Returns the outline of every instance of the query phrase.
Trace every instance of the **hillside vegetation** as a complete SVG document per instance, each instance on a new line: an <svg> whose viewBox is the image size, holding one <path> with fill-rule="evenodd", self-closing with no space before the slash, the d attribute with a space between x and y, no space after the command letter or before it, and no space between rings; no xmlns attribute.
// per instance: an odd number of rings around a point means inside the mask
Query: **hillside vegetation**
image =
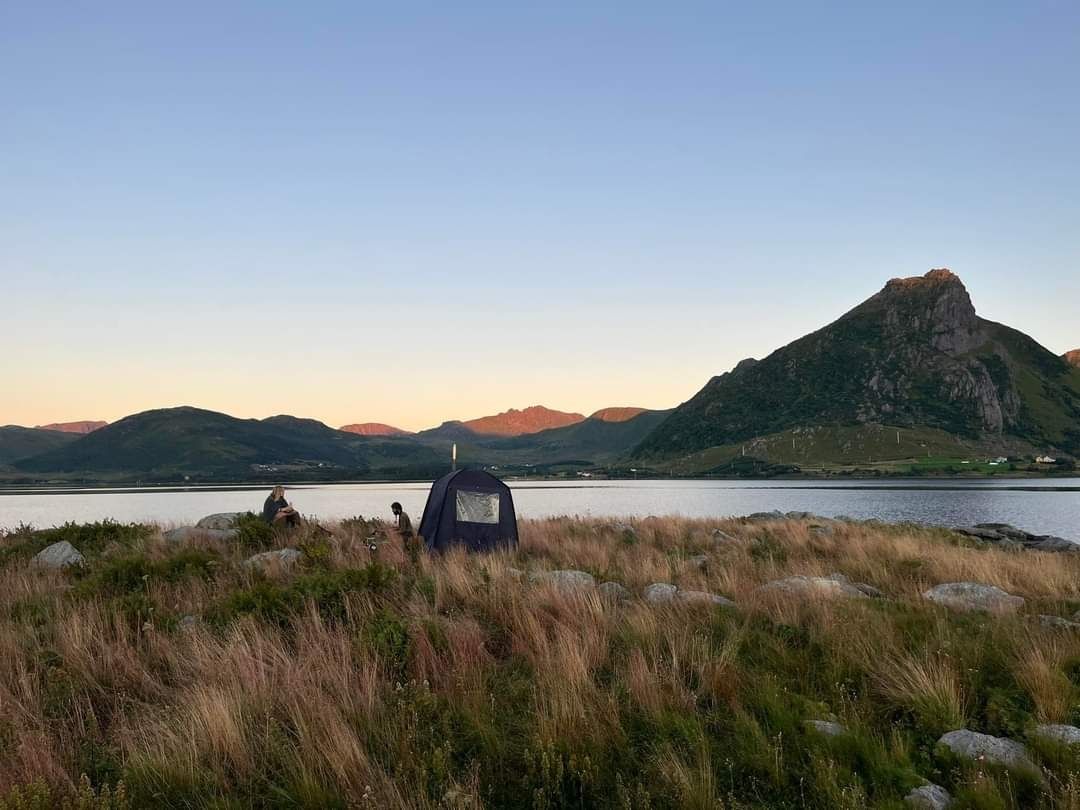
<svg viewBox="0 0 1080 810"><path fill-rule="evenodd" d="M245 519L236 541L167 544L156 527L103 524L17 531L0 540L0 807L51 808L81 790L81 807L348 808L901 808L906 794L927 779L952 792L956 808L1080 808L1080 752L1036 735L1038 724L1080 722L1080 635L1066 621L1080 606L1080 555L1004 551L943 530L814 520L716 521L652 518L630 524L562 519L522 522L519 549L489 556L412 557L391 541L370 552L367 539L380 526L358 519L288 537ZM954 612L924 599L924 590L951 581L980 581L1028 599L1016 615ZM1011 768L957 757L937 742L943 733L966 728L1023 743L1028 760ZM876 599L760 588L783 576L837 574L881 591ZM31 554L65 539L86 555L85 567L64 571L31 569ZM292 568L244 566L249 553L286 544L303 552ZM641 598L643 588L670 582L683 594L662 603ZM586 576L544 576L556 569L576 569L625 588L576 585ZM690 597L694 591L723 595L735 604Z"/></svg>
<svg viewBox="0 0 1080 810"><path fill-rule="evenodd" d="M844 427L873 424L896 428L940 431L991 450L1020 444L1029 452L1057 448L1073 456L1080 455L1080 371L1018 331L978 317L964 284L948 270L934 270L923 277L891 280L882 291L826 327L772 353L762 361L746 360L730 372L712 379L697 395L681 406L637 448L642 460L676 459L711 448L737 444L799 428Z"/></svg>

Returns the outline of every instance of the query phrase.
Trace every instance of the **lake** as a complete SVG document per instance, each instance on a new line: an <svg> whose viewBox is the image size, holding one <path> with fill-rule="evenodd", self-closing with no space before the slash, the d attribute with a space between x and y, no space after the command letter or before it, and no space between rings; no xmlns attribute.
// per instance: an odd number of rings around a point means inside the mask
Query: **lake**
<svg viewBox="0 0 1080 810"><path fill-rule="evenodd" d="M1004 521L1036 534L1053 534L1080 542L1080 478L1061 479L983 479L949 480L901 479L854 481L679 481L511 482L519 517L563 515L634 517L674 514L691 517L739 516L759 511L807 511L830 517L846 515L861 519L920 522L945 526ZM13 490L0 493L0 529L24 523L43 528L69 521L84 522L105 519L155 522L166 526L190 523L212 512L260 510L268 488L262 487L207 487L88 490ZM429 487L428 483L297 485L288 488L287 498L305 514L328 520L359 515L389 517L389 504L397 499L418 523Z"/></svg>

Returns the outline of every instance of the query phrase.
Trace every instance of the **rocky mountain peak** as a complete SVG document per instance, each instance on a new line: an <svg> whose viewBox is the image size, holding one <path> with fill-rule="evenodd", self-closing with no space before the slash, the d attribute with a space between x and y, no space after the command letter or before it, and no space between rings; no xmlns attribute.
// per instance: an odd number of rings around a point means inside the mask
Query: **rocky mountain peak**
<svg viewBox="0 0 1080 810"><path fill-rule="evenodd" d="M854 310L851 314L874 314L883 317L886 334L901 339L915 337L924 339L936 350L952 355L968 352L980 344L984 339L980 332L980 322L968 291L958 276L946 268L937 268L921 276L891 279L882 291Z"/></svg>
<svg viewBox="0 0 1080 810"><path fill-rule="evenodd" d="M1065 353L1062 358L1071 365L1080 369L1080 349L1076 349Z"/></svg>

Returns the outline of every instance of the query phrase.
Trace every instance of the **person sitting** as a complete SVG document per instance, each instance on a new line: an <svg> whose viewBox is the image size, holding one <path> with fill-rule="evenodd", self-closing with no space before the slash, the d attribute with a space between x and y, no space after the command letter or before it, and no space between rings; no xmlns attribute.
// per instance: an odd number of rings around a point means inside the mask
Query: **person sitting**
<svg viewBox="0 0 1080 810"><path fill-rule="evenodd" d="M279 485L274 487L264 504L262 516L265 522L271 525L279 525L283 523L291 528L298 527L300 523L300 515L285 499L285 492L283 487Z"/></svg>
<svg viewBox="0 0 1080 810"><path fill-rule="evenodd" d="M401 504L398 501L391 504L392 512L396 519L395 528L399 536L406 542L414 538L414 532L410 517L404 511Z"/></svg>

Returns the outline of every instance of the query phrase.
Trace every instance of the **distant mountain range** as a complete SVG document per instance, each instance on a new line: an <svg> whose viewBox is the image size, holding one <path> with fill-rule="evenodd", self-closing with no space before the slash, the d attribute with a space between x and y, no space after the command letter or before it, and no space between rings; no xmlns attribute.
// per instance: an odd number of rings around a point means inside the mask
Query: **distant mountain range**
<svg viewBox="0 0 1080 810"><path fill-rule="evenodd" d="M342 426L339 430L349 433L366 436L400 436L411 435L411 432L387 424L370 422L368 423L361 423Z"/></svg>
<svg viewBox="0 0 1080 810"><path fill-rule="evenodd" d="M1080 371L1021 332L979 317L961 280L948 270L938 269L920 277L891 280L882 291L829 325L774 352L763 360L744 360L730 372L711 379L699 393L678 408L635 449L635 459L686 471L717 467L739 454L793 446L789 458L818 462L867 456L855 444L872 440L884 425L889 444L896 427L896 451L885 444L870 453L898 452L905 441L931 452L961 446L1006 452L1056 451L1080 456Z"/></svg>
<svg viewBox="0 0 1080 810"><path fill-rule="evenodd" d="M459 443L459 458L464 466L497 466L522 472L589 467L623 457L666 416L667 411L645 411L621 421L589 417L564 426L513 436L478 433L465 426L473 423L490 430L491 420L474 420L416 434L383 432L394 428L384 425L347 426L356 430L336 430L314 420L282 415L261 420L239 418L191 406L141 412L85 435L16 427L0 428L0 465L8 465L7 479L171 482L183 480L200 481L407 478L430 478L445 472L450 460L450 445ZM514 410L500 427L516 423L519 427L542 424L549 409ZM532 415L522 422L516 415L528 412Z"/></svg>
<svg viewBox="0 0 1080 810"><path fill-rule="evenodd" d="M830 324L758 360L749 359L709 381L693 398L669 412L627 407L604 408L587 417L536 405L411 433L384 423L348 424L338 431L314 420L283 416L255 421L190 407L146 411L112 423L69 423L38 429L11 426L0 428L0 471L4 480L210 481L381 478L429 478L446 470L454 443L463 466L491 466L508 473L639 470L680 474L739 474L749 463L757 475L760 461L778 471L836 466L849 469L874 460L1051 454L1060 458L1080 456L1080 349L1058 357L1019 331L979 317L964 284L950 271L939 268L919 277L892 279L881 291Z"/></svg>
<svg viewBox="0 0 1080 810"><path fill-rule="evenodd" d="M36 429L55 431L83 435L107 426L108 423L104 421L79 421L75 422L55 423L40 426Z"/></svg>

